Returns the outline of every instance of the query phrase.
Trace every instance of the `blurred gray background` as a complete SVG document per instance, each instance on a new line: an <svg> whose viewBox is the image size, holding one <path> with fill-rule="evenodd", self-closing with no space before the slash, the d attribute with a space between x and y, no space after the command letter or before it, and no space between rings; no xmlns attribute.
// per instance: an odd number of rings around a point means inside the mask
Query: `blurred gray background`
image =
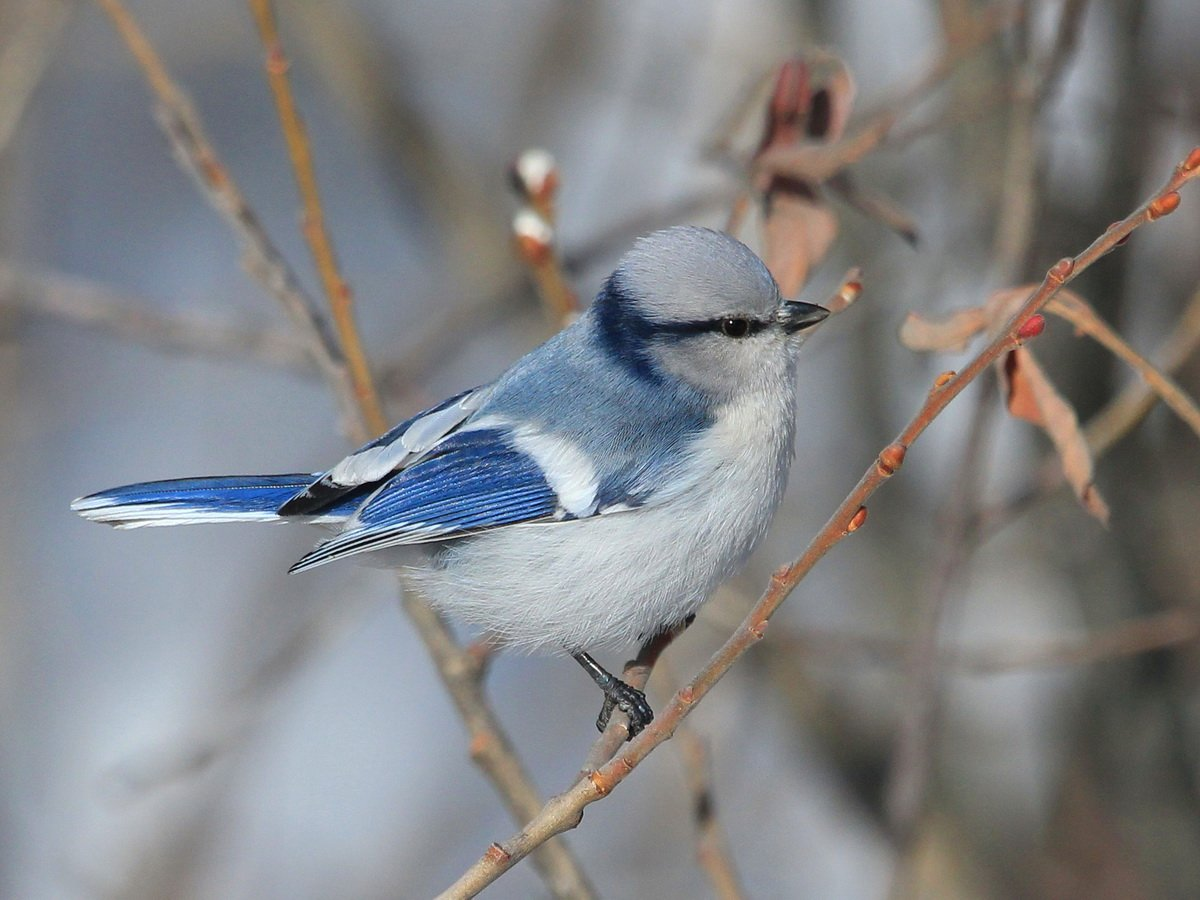
<svg viewBox="0 0 1200 900"><path fill-rule="evenodd" d="M345 564L290 578L285 570L319 535L296 528L236 527L110 531L72 516L70 499L118 483L182 475L319 470L349 449L329 390L301 360L280 309L240 268L236 241L171 159L142 78L99 7L56 0L5 0L0 10L0 469L0 890L7 897L424 897L441 890L514 824L468 757L464 731L384 572ZM527 146L547 147L561 166L560 237L578 292L588 298L637 232L682 221L721 226L738 181L703 153L732 107L780 60L820 45L840 53L856 77L860 109L883 105L921 77L972 2L821 2L281 2L278 8L334 239L393 418L491 377L550 333L533 289L512 253L506 165ZM1200 660L1194 642L1099 664L946 675L933 752L929 811L916 852L926 897L1192 897L1200 895ZM895 861L881 796L905 695L898 654L840 653L822 634L907 639L927 593L972 400L964 396L939 420L872 504L869 525L824 560L783 608L766 639L688 720L712 745L717 811L749 897L871 898L887 894ZM805 296L817 303L852 263L864 266L865 296L809 342L801 367L798 456L785 506L753 564L667 655L676 678L688 677L724 638L775 566L796 556L880 449L915 412L937 372L963 364L965 355L915 356L894 339L907 311L942 312L986 298L1010 117L1004 89L1019 42L1005 31L904 122L938 124L928 136L884 148L853 168L857 179L905 207L921 232L915 250L880 224L836 202L842 233ZM1061 489L979 545L950 589L942 639L956 646L1039 646L1200 601L1200 441L1160 409L1098 464L1098 483L1114 510L1106 532ZM1057 91L1037 121L1037 210L1021 277L1030 280L1134 208L1200 138L1200 8L1191 0L1090 2ZM184 4L142 0L131 7L202 114L214 143L282 251L318 293L297 225L298 205L249 10L234 0ZM567 838L603 897L706 896L679 759L665 745ZM1077 286L1143 352L1158 346L1200 280L1200 195L1190 190L1176 215L1142 232ZM570 660L501 656L488 679L489 694L545 796L570 784L593 738L596 692ZM54 296L66 293L268 338L272 359L237 349L196 354L55 310ZM1045 367L1086 419L1131 375L1055 321L1036 346ZM1005 504L1032 484L1050 445L1027 425L996 415L977 481L986 504ZM527 862L487 892L497 898L540 896L545 890ZM1061 3L1030 3L1033 40L1048 44ZM1200 393L1196 362L1177 373L1184 388Z"/></svg>

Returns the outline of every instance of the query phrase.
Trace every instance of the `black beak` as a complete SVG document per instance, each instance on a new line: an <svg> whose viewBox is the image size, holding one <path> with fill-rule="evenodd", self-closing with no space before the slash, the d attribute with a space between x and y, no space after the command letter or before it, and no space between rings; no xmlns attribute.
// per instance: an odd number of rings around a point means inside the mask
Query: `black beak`
<svg viewBox="0 0 1200 900"><path fill-rule="evenodd" d="M784 301L778 312L778 318L785 331L790 334L810 328L820 323L830 315L830 311L821 306L800 301Z"/></svg>

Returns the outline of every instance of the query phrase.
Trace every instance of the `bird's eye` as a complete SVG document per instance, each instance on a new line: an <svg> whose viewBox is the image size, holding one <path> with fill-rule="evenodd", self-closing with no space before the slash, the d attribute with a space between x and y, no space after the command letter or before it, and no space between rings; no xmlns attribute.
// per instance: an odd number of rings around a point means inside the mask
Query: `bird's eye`
<svg viewBox="0 0 1200 900"><path fill-rule="evenodd" d="M726 318L721 321L721 329L722 333L731 338L740 338L744 337L750 333L750 321L744 318Z"/></svg>

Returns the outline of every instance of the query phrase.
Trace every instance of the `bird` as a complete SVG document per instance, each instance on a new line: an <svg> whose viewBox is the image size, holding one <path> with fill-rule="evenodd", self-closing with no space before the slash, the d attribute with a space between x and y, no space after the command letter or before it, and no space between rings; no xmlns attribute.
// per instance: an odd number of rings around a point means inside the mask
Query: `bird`
<svg viewBox="0 0 1200 900"><path fill-rule="evenodd" d="M605 694L597 726L603 732L614 709L626 712L630 740L654 719L645 694L603 668L591 652L647 642L687 624L719 585L738 572L765 533L782 499L794 454L797 350L830 311L816 304L784 298L763 260L727 233L694 226L676 226L637 238L577 320L512 365L493 382L461 392L395 426L322 473L181 478L121 486L80 498L71 507L84 518L122 528L245 521L306 522L334 530L289 569L295 573L363 553L401 569L435 608L509 649L570 654Z"/></svg>

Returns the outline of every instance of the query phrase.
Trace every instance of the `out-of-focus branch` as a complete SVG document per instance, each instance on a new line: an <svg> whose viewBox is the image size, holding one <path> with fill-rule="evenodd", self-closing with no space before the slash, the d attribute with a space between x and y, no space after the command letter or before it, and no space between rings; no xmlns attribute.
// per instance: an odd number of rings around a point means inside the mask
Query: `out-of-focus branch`
<svg viewBox="0 0 1200 900"><path fill-rule="evenodd" d="M764 637L772 614L825 554L866 521L866 501L900 468L907 450L957 395L998 359L1044 328L1039 312L1058 290L1118 245L1133 230L1174 210L1179 204L1178 188L1200 175L1200 147L1196 147L1156 194L1129 216L1115 224L1078 255L1055 264L1002 331L987 347L980 351L961 372L938 379L921 408L893 442L881 450L866 472L798 559L774 572L769 586L740 625L695 677L683 687L650 725L607 764L566 791L550 799L535 818L504 843L496 843L441 896L448 899L474 896L548 839L577 825L586 806L610 794L655 748L670 738L679 724L743 654Z"/></svg>
<svg viewBox="0 0 1200 900"><path fill-rule="evenodd" d="M0 52L0 154L8 146L52 58L63 31L77 5L73 0L38 0L26 4L21 21L8 37L7 43Z"/></svg>
<svg viewBox="0 0 1200 900"><path fill-rule="evenodd" d="M940 650L944 667L965 675L988 676L1044 668L1058 668L1099 664L1158 650L1190 645L1200 641L1200 614L1190 608L1181 608L1123 622L1082 637L1043 641L1001 641L975 646L947 645ZM799 629L772 639L772 652L802 654L814 660L843 664L870 663L889 665L901 664L913 645L908 639L814 629Z"/></svg>
<svg viewBox="0 0 1200 900"><path fill-rule="evenodd" d="M447 625L431 607L420 599L414 588L406 584L402 602L407 613L422 635L454 703L468 731L470 757L492 783L514 819L521 823L535 816L543 804L540 796L483 692L484 656L464 649L453 638ZM580 865L564 842L556 839L540 847L532 860L554 897L584 900L594 896L594 891Z"/></svg>
<svg viewBox="0 0 1200 900"><path fill-rule="evenodd" d="M26 315L49 317L170 352L244 359L310 374L314 369L305 345L291 332L223 323L189 314L168 314L157 311L152 302L130 299L93 282L51 273L34 273L0 260L0 305L13 308Z"/></svg>
<svg viewBox="0 0 1200 900"><path fill-rule="evenodd" d="M580 300L567 279L557 246L556 219L556 199L559 182L559 172L553 157L545 150L535 148L524 151L510 168L510 182L524 204L513 219L513 233L518 257L527 266L551 324L557 328L568 324L579 312Z"/></svg>
<svg viewBox="0 0 1200 900"><path fill-rule="evenodd" d="M340 272L333 247L327 231L309 142L303 121L295 104L288 76L289 63L280 42L271 0L249 0L266 54L265 68L277 109L303 206L303 234L308 244L332 313L334 322L352 381L355 396L367 426L374 435L387 431L388 424L372 379L353 310L353 294Z"/></svg>
<svg viewBox="0 0 1200 900"><path fill-rule="evenodd" d="M987 8L957 42L949 45L912 86L881 104L878 110L859 117L850 125L845 136L826 145L808 145L792 150L769 151L757 158L755 168L759 174L799 177L819 183L827 181L837 173L867 156L887 140L897 122L922 101L964 61L1002 30L1020 19L1021 9L995 4Z"/></svg>
<svg viewBox="0 0 1200 900"><path fill-rule="evenodd" d="M171 76L152 44L121 0L96 0L115 26L147 80L157 102L157 118L181 167L191 175L204 195L225 220L242 245L243 263L251 275L282 304L306 343L307 350L333 388L356 437L364 440L370 432L358 404L341 349L316 303L306 294L293 272L268 237L259 220L207 138L197 112Z"/></svg>
<svg viewBox="0 0 1200 900"><path fill-rule="evenodd" d="M692 797L693 817L697 840L697 859L707 876L718 900L740 900L744 895L726 840L719 823L711 779L711 766L707 742L690 728L684 727L677 732L677 742L683 764L685 779Z"/></svg>
<svg viewBox="0 0 1200 900"><path fill-rule="evenodd" d="M1156 402L1156 395L1149 384L1139 379L1128 385L1086 424L1085 433L1093 457L1099 457L1128 432L1152 410ZM1171 334L1155 355L1162 361L1158 367L1163 372L1168 374L1176 372L1200 346L1200 288L1197 288Z"/></svg>
<svg viewBox="0 0 1200 900"><path fill-rule="evenodd" d="M1047 307L1047 311L1059 316L1072 323L1079 332L1087 334L1111 352L1134 368L1150 390L1155 394L1200 437L1200 409L1187 393L1172 379L1135 350L1118 334L1102 320L1087 302L1077 295L1064 294L1054 299Z"/></svg>
<svg viewBox="0 0 1200 900"><path fill-rule="evenodd" d="M330 304L337 330L346 354L356 396L362 415L373 433L382 433L387 426L354 318L352 295L337 267L335 254L325 226L309 141L286 75L289 67L280 42L271 0L249 0L266 53L266 69L304 207L304 232ZM446 623L418 595L414 587L405 584L403 606L420 633L469 732L471 757L493 784L518 822L526 819L541 806L537 791L483 694L482 671L471 654L456 643ZM594 894L581 868L564 843L544 847L534 863L556 898L588 898Z"/></svg>

